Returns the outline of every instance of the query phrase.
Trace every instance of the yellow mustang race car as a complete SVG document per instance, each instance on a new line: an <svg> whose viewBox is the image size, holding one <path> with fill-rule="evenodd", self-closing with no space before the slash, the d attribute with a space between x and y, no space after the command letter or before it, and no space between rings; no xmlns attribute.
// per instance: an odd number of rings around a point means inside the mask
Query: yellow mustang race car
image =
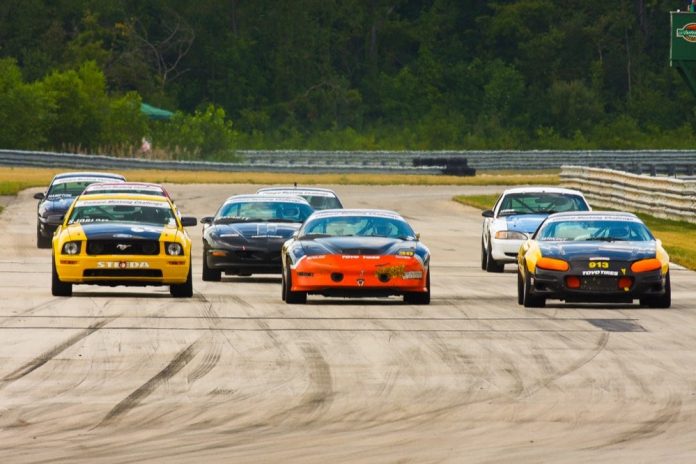
<svg viewBox="0 0 696 464"><path fill-rule="evenodd" d="M172 203L168 198L149 195L121 194L93 194L79 196L64 217L53 238L52 245L52 294L56 296L72 296L72 284L84 284L114 286L123 285L132 286L169 285L171 295L175 297L191 297L193 293L191 271L191 240L183 227L196 226L196 218L178 216Z"/></svg>
<svg viewBox="0 0 696 464"><path fill-rule="evenodd" d="M518 303L527 307L543 307L547 299L559 299L568 302L607 302L630 303L637 298L641 305L656 308L668 308L671 304L671 289L669 269L669 256L641 220L631 213L609 212L575 212L551 214L541 225L533 237L521 246L518 256Z"/></svg>

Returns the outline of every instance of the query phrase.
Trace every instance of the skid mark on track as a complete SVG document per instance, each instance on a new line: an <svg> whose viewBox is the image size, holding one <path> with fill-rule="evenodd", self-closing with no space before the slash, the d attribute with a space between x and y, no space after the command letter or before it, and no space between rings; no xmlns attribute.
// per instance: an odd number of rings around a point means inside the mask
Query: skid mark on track
<svg viewBox="0 0 696 464"><path fill-rule="evenodd" d="M43 353L24 365L9 374L2 379L5 385L21 378L29 374L39 368L64 351L100 329L116 318L112 317L93 324L67 340L51 349Z"/></svg>
<svg viewBox="0 0 696 464"><path fill-rule="evenodd" d="M187 382L192 383L202 378L212 371L218 363L221 357L223 342L220 335L214 335L211 340L200 364L187 376Z"/></svg>
<svg viewBox="0 0 696 464"><path fill-rule="evenodd" d="M593 351L586 356L572 363L563 369L559 369L552 375L540 380L529 386L526 391L523 397L527 398L541 390L548 387L549 385L563 377L581 368L590 362L606 348L609 338L609 332L603 332L596 343Z"/></svg>
<svg viewBox="0 0 696 464"><path fill-rule="evenodd" d="M310 384L307 392L297 406L293 408L292 413L296 413L313 414L327 409L333 400L333 383L331 370L329 365L321 353L316 347L307 346L302 348L310 370L309 375L309 380Z"/></svg>
<svg viewBox="0 0 696 464"><path fill-rule="evenodd" d="M666 431L669 425L677 420L680 414L682 405L682 399L673 394L669 398L666 404L657 413L652 419L642 422L639 426L620 434L604 444L586 449L599 449L616 445L623 445L627 443L658 436Z"/></svg>
<svg viewBox="0 0 696 464"><path fill-rule="evenodd" d="M52 298L52 299L40 303L36 305L26 309L14 315L10 316L4 316L2 320L0 320L0 324L25 316L29 315L35 311L45 308L50 308L55 303L60 302L63 298Z"/></svg>
<svg viewBox="0 0 696 464"><path fill-rule="evenodd" d="M104 418L99 425L100 426L112 423L121 416L138 406L141 402L157 389L157 387L171 378L184 368L197 354L197 342L194 342L175 356L166 367L134 391L127 397L115 406Z"/></svg>

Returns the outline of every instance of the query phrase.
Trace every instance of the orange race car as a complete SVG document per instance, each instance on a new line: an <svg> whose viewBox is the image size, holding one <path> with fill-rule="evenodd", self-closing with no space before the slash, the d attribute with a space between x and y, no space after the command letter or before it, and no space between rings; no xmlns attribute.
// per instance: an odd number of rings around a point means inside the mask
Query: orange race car
<svg viewBox="0 0 696 464"><path fill-rule="evenodd" d="M282 250L282 299L290 304L305 303L309 294L345 297L385 297L393 295L403 295L405 303L418 304L430 304L430 252L410 226L400 215L390 211L376 210L336 209L316 212L309 217L293 238L285 243Z"/></svg>

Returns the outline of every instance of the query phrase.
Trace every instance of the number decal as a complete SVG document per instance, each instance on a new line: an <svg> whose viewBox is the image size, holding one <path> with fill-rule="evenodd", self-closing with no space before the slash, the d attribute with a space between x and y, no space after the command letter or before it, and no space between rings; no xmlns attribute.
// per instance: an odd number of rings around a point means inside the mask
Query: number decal
<svg viewBox="0 0 696 464"><path fill-rule="evenodd" d="M605 261L590 261L588 267L591 269L608 269L609 267L609 262Z"/></svg>

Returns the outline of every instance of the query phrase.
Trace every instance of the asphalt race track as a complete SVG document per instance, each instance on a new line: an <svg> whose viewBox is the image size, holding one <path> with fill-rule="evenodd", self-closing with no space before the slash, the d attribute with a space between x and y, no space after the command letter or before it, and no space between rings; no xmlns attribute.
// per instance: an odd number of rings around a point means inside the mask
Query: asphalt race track
<svg viewBox="0 0 696 464"><path fill-rule="evenodd" d="M696 274L679 268L672 270L673 306L668 310L642 309L637 306L551 305L540 310L526 310L516 304L516 275L509 265L505 274L488 274L480 269L480 212L449 201L454 194L499 192L502 187L336 187L347 207L376 207L399 210L411 223L432 251L432 303L428 306L405 306L400 299L348 300L310 296L306 306L288 306L281 301L280 276L227 277L220 283L201 282L200 227L189 231L194 240L194 298L173 300L165 287L140 288L76 286L74 298L54 298L50 292L50 250L35 249L35 189L21 193L0 216L0 463L94 462L374 463L551 462L696 463ZM167 185L184 215L210 216L222 200L233 193L254 192L258 186Z"/></svg>

